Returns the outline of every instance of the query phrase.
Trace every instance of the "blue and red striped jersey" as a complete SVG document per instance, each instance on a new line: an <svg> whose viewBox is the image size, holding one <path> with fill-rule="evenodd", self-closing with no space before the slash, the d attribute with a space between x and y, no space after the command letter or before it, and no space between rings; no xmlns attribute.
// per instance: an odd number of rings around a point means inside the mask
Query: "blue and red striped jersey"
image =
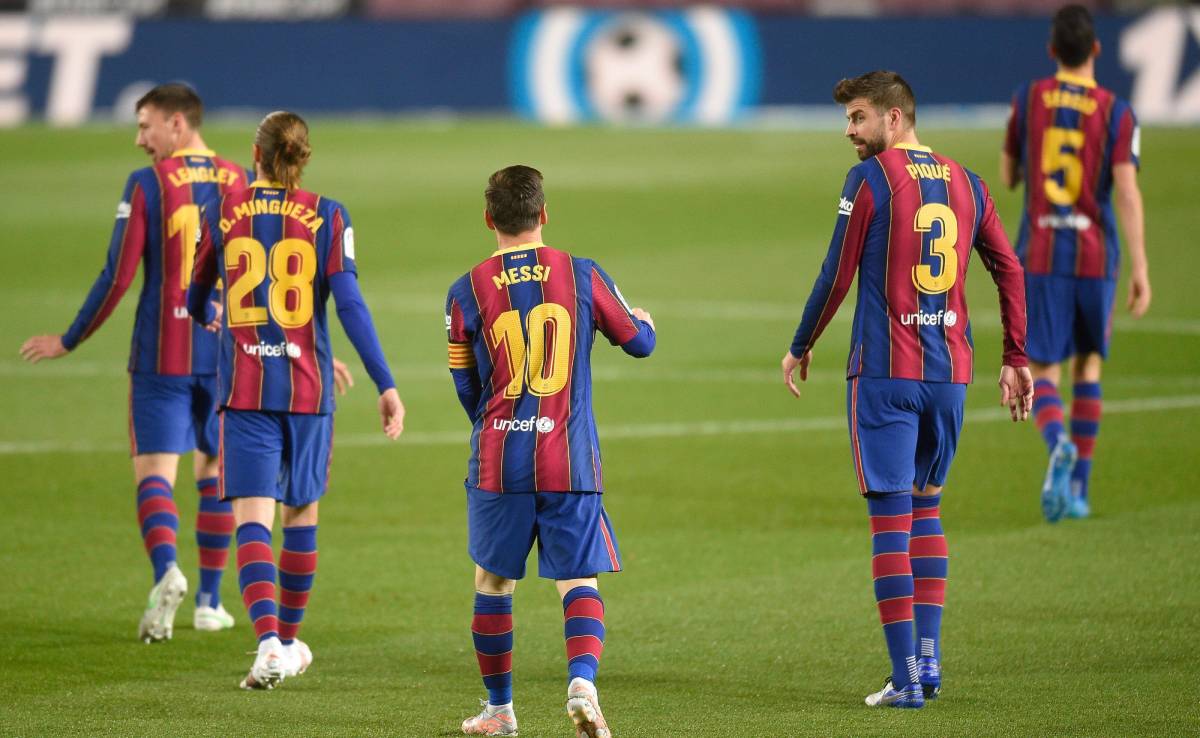
<svg viewBox="0 0 1200 738"><path fill-rule="evenodd" d="M334 411L332 355L326 310L330 289L329 278L340 272L355 273L353 228L347 211L339 202L302 190L289 191L275 183L254 181L248 189L230 194L205 208L193 279L198 287L214 285L219 277L224 282L222 324L218 368L221 406L236 409L322 414Z"/></svg>
<svg viewBox="0 0 1200 738"><path fill-rule="evenodd" d="M1024 211L1017 244L1018 255L1028 273L1082 277L1116 279L1119 271L1119 237L1111 200L1113 165L1128 162L1139 167L1140 128L1130 105L1090 79L1062 73L1025 84L1014 94L1004 151L1020 163L1025 182Z"/></svg>
<svg viewBox="0 0 1200 738"><path fill-rule="evenodd" d="M179 151L152 166L134 171L128 179L117 212L106 263L73 323L62 339L68 351L93 334L113 312L142 264L145 280L137 306L128 371L178 376L215 374L216 370L217 338L192 322L186 307L186 292L191 278L202 202L246 187L249 181L245 169L206 150L192 149Z"/></svg>
<svg viewBox="0 0 1200 738"><path fill-rule="evenodd" d="M497 251L450 286L446 309L450 367L464 408L473 422L467 485L492 492L580 492L603 491L600 450L592 407L590 354L597 330L632 356L648 356L656 341L651 326L633 316L611 278L594 262L535 242Z"/></svg>
<svg viewBox="0 0 1200 738"><path fill-rule="evenodd" d="M1022 269L1010 245L983 180L954 161L921 146L896 146L851 168L838 205L838 217L830 247L806 307L790 351L798 358L811 349L846 295L857 271L859 286L846 376L887 377L936 382L970 383L973 377L973 344L966 300L965 281L973 247L999 287L1001 317L1004 333L1003 363L1012 366L1027 366L1025 351L1026 315Z"/></svg>

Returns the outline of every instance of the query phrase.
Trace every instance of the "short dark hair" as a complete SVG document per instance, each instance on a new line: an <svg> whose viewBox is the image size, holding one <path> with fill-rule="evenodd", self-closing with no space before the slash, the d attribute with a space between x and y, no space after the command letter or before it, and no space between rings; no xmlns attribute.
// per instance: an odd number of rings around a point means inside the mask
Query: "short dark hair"
<svg viewBox="0 0 1200 738"><path fill-rule="evenodd" d="M139 98L135 106L135 111L139 111L147 105L155 107L167 115L172 115L177 112L183 114L190 127L194 129L199 129L202 123L203 113L203 104L197 93L188 85L180 83L169 83L156 86Z"/></svg>
<svg viewBox="0 0 1200 738"><path fill-rule="evenodd" d="M1062 7L1055 14L1053 18L1050 42L1054 56L1059 62L1068 67L1077 67L1083 64L1091 55L1096 41L1093 19L1087 8L1081 5L1075 4Z"/></svg>
<svg viewBox="0 0 1200 738"><path fill-rule="evenodd" d="M537 169L523 165L513 165L497 171L490 176L485 192L486 210L497 230L508 235L515 235L535 228L540 223L540 215L545 203L544 193L542 187L543 176Z"/></svg>
<svg viewBox="0 0 1200 738"><path fill-rule="evenodd" d="M843 105L849 104L853 99L864 98L882 112L898 107L907 119L910 126L915 125L916 119L916 106L915 97L909 84L897 73L884 70L877 70L849 79L842 79L834 86L833 97L836 102Z"/></svg>

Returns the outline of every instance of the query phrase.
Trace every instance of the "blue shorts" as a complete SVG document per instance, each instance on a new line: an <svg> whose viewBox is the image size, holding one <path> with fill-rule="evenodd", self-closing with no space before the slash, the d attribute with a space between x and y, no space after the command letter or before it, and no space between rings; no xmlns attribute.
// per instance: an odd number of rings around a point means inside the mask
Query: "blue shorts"
<svg viewBox="0 0 1200 738"><path fill-rule="evenodd" d="M1025 279L1027 308L1027 355L1034 361L1045 364L1059 363L1075 355L1096 353L1107 359L1111 330L1111 323L1116 287L1116 280L1097 278L1080 278L1051 275L1031 275L1026 273Z"/></svg>
<svg viewBox="0 0 1200 738"><path fill-rule="evenodd" d="M602 494L591 492L494 493L467 486L469 554L476 564L491 573L511 579L522 579L525 574L525 562L536 538L538 548L539 577L560 580L591 577L601 572L621 571L620 555L615 535L602 503Z"/></svg>
<svg viewBox="0 0 1200 738"><path fill-rule="evenodd" d="M197 449L211 456L216 456L218 451L217 402L217 378L213 376L172 376L133 372L130 376L130 405L129 426L132 455L156 453L171 453L182 454Z"/></svg>
<svg viewBox="0 0 1200 738"><path fill-rule="evenodd" d="M288 506L299 507L319 500L327 489L333 437L333 414L300 414L266 411L247 411L224 409L220 414L220 488L222 499L246 497L266 497L275 499Z"/></svg>
<svg viewBox="0 0 1200 738"><path fill-rule="evenodd" d="M885 378L855 377L848 382L847 402L852 455L861 493L893 493L944 485L956 448L962 424L966 385L962 384Z"/></svg>

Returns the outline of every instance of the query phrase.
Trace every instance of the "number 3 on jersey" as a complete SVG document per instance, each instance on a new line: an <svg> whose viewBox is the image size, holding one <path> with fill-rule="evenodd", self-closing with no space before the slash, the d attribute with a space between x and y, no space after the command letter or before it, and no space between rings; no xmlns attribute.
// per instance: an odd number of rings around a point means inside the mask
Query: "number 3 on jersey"
<svg viewBox="0 0 1200 738"><path fill-rule="evenodd" d="M922 234L931 234L935 223L940 224L940 235L923 238L921 261L912 269L912 281L919 291L928 294L941 294L950 290L957 280L958 264L958 254L955 249L958 238L958 223L954 212L947 205L938 203L927 203L918 209L914 222L914 230ZM927 258L936 258L941 264L935 275L933 267L923 261Z"/></svg>
<svg viewBox="0 0 1200 738"><path fill-rule="evenodd" d="M241 268L245 269L228 288L228 318L230 327L266 324L269 316L282 328L293 329L307 325L313 317L314 299L312 286L317 266L316 252L312 244L302 239L292 238L283 239L272 246L269 255L260 241L246 237L239 237L230 240L225 249L225 267L227 272ZM271 281L268 293L268 307L253 305L253 291L267 278L268 270ZM250 295L250 305L246 305L246 295Z"/></svg>
<svg viewBox="0 0 1200 738"><path fill-rule="evenodd" d="M527 313L523 335L519 310L510 310L502 313L492 325L488 335L494 349L504 346L511 379L504 391L504 396L509 399L520 397L527 382L531 395L548 396L560 392L566 385L569 372L569 357L572 323L569 311L563 306L556 303L540 303ZM548 374L546 350L548 342L552 351Z"/></svg>

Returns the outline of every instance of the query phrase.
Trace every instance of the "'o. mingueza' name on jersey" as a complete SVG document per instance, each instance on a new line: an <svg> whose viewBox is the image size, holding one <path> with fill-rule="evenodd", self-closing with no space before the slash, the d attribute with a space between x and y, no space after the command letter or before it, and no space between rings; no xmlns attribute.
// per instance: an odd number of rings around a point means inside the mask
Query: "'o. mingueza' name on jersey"
<svg viewBox="0 0 1200 738"><path fill-rule="evenodd" d="M1077 110L1086 115L1093 114L1097 108L1098 100L1087 95L1073 92L1059 88L1043 91L1042 96L1043 104L1048 108L1054 108L1063 107Z"/></svg>
<svg viewBox="0 0 1200 738"><path fill-rule="evenodd" d="M934 164L918 163L905 165L905 170L913 180L924 179L929 179L942 180L946 182L950 181L951 175L950 166L943 164Z"/></svg>
<svg viewBox="0 0 1200 738"><path fill-rule="evenodd" d="M237 182L240 175L237 171L212 167L193 167L189 166L168 173L168 179L173 186L178 187L195 183L215 183L221 185L232 185Z"/></svg>
<svg viewBox="0 0 1200 738"><path fill-rule="evenodd" d="M238 205L234 207L233 217L229 219L223 217L220 221L221 233L228 234L235 224L244 218L262 214L281 215L295 219L315 234L324 223L324 219L314 210L302 204L286 200L276 200L254 199Z"/></svg>
<svg viewBox="0 0 1200 738"><path fill-rule="evenodd" d="M518 267L512 267L502 271L497 275L492 276L492 280L498 290L518 283L531 281L544 282L549 281L551 267L547 265L525 265Z"/></svg>

